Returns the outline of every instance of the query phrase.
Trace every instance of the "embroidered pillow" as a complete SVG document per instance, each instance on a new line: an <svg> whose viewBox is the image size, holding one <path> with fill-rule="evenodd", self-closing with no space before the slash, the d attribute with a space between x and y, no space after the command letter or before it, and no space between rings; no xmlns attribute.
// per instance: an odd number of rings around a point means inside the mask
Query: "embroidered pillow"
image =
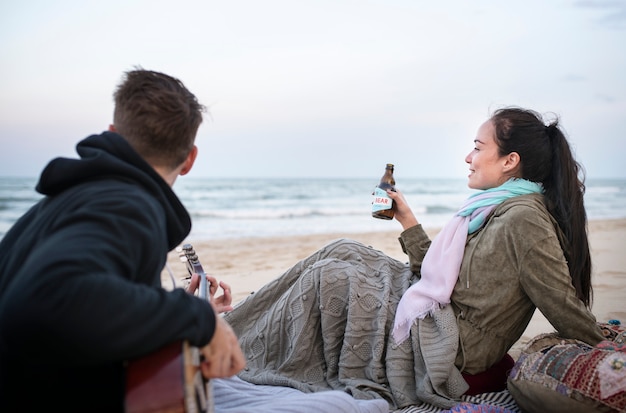
<svg viewBox="0 0 626 413"><path fill-rule="evenodd" d="M606 339L594 347L580 341L560 338L554 334L542 334L531 340L523 350L508 378L508 390L524 412L561 412L576 413L625 411L626 407L626 342L626 328L605 323L599 323Z"/></svg>

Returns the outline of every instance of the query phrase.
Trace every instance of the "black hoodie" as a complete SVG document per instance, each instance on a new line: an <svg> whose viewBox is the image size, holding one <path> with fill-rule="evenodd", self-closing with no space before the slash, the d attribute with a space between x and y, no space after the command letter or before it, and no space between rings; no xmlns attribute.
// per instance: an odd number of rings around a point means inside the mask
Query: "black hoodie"
<svg viewBox="0 0 626 413"><path fill-rule="evenodd" d="M130 146L125 139L114 133L106 132L83 139L76 147L81 159L58 158L51 161L42 173L36 189L46 196L21 217L0 242L0 411L90 411L122 411L124 394L124 361L153 352L174 341L187 340L192 346L203 346L211 340L215 326L215 314L208 303L179 289L169 292L161 288L160 275L165 264L167 253L184 240L191 228L190 216L167 183Z"/></svg>

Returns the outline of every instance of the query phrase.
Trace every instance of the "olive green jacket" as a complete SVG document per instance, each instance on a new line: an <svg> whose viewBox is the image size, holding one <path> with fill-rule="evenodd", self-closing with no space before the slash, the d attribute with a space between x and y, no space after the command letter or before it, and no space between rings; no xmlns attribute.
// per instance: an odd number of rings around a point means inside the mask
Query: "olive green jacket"
<svg viewBox="0 0 626 413"><path fill-rule="evenodd" d="M458 280L451 296L451 303L457 318L461 342L455 363L460 370L472 374L486 370L504 356L521 336L532 318L535 308L539 309L562 337L573 338L595 345L603 338L594 316L576 296L559 238L562 234L556 222L546 209L542 195L534 194L512 198L504 202L495 209L482 228L468 237ZM418 275L423 259L431 241L419 225L408 229L401 234L400 241L404 252L408 255L411 270Z"/></svg>

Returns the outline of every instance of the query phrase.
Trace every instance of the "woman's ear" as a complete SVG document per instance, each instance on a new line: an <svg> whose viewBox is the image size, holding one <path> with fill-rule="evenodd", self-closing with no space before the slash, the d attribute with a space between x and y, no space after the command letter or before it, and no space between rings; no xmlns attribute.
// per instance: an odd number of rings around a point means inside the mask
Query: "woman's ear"
<svg viewBox="0 0 626 413"><path fill-rule="evenodd" d="M503 167L505 172L510 172L514 171L519 167L520 161L520 157L518 153L516 152L511 152L505 157L505 161Z"/></svg>

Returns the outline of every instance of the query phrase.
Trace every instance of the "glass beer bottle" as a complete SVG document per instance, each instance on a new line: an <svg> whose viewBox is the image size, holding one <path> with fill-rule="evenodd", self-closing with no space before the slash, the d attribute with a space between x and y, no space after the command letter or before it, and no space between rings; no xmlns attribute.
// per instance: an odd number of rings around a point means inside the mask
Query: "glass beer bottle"
<svg viewBox="0 0 626 413"><path fill-rule="evenodd" d="M372 204L372 216L376 218L390 220L394 218L393 201L387 194L385 190L389 189L395 192L395 180L393 175L394 169L394 165L388 163L386 166L385 172L374 191L374 198Z"/></svg>

